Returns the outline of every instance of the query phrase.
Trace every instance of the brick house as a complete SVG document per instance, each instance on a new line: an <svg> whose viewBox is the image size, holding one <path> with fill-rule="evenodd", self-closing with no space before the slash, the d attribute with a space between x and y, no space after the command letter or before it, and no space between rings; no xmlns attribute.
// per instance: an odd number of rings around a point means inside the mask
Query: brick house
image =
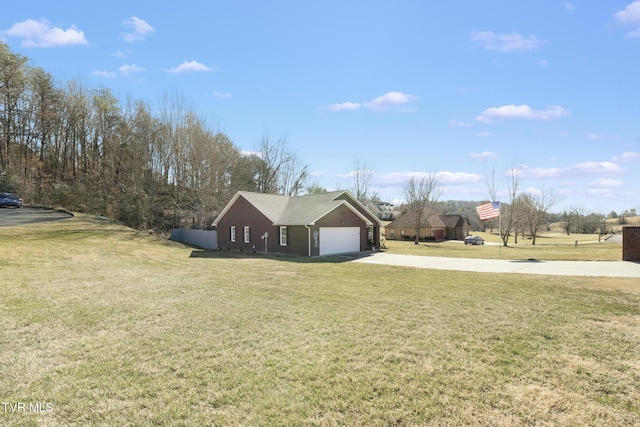
<svg viewBox="0 0 640 427"><path fill-rule="evenodd" d="M458 214L449 214L445 215L433 214L423 221L423 225L419 231L419 240L463 240L469 234L470 226L469 219ZM385 238L388 240L415 240L415 228L416 214L412 212L405 212L396 219L385 226Z"/></svg>
<svg viewBox="0 0 640 427"><path fill-rule="evenodd" d="M341 191L294 197L241 191L236 193L212 224L217 231L218 248L224 250L233 250L249 252L274 253L308 256L320 256L341 253L363 251L379 247L381 222L376 216L359 202L347 191Z"/></svg>

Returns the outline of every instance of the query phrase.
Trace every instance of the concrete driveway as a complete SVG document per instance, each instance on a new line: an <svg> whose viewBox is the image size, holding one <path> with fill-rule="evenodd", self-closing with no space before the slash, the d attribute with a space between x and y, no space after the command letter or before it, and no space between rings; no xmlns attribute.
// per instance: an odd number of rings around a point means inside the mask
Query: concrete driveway
<svg viewBox="0 0 640 427"><path fill-rule="evenodd" d="M478 259L454 258L391 254L383 252L373 252L368 256L356 259L351 262L411 267L429 269L465 271L474 272L505 273L577 276L623 277L635 277L640 278L640 263L621 261L542 261Z"/></svg>
<svg viewBox="0 0 640 427"><path fill-rule="evenodd" d="M69 213L51 209L27 207L22 207L18 208L0 208L0 226L13 226L31 224L43 222L54 221L71 218L73 215Z"/></svg>

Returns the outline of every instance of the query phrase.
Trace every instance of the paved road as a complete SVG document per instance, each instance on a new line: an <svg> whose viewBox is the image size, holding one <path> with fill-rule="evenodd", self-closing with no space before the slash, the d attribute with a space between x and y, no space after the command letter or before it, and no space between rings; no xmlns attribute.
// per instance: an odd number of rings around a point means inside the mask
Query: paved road
<svg viewBox="0 0 640 427"><path fill-rule="evenodd" d="M454 258L390 254L383 252L373 252L368 256L356 259L351 262L400 266L430 269L466 271L472 272L507 273L577 276L624 277L635 277L640 278L640 263L620 261L538 261L516 260L498 260Z"/></svg>
<svg viewBox="0 0 640 427"><path fill-rule="evenodd" d="M0 208L0 226L12 226L30 224L50 221L54 221L71 218L74 215L64 212L50 209L26 207L19 208Z"/></svg>

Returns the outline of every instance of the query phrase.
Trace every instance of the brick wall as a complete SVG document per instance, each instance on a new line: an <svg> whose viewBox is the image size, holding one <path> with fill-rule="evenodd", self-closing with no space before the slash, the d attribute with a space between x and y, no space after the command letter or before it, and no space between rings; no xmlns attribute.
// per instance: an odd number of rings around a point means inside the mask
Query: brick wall
<svg viewBox="0 0 640 427"><path fill-rule="evenodd" d="M623 250L622 259L625 261L640 261L640 227L634 226L627 226L623 228Z"/></svg>

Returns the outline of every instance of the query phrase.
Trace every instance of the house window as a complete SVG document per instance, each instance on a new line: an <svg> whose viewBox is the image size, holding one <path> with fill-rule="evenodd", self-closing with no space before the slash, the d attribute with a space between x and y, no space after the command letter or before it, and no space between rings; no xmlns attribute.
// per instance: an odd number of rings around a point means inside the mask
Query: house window
<svg viewBox="0 0 640 427"><path fill-rule="evenodd" d="M280 245L283 246L287 246L287 227L285 226L281 226L280 229Z"/></svg>
<svg viewBox="0 0 640 427"><path fill-rule="evenodd" d="M244 226L244 243L250 243L250 226Z"/></svg>
<svg viewBox="0 0 640 427"><path fill-rule="evenodd" d="M230 241L232 242L236 242L236 228L235 226L231 226L230 229Z"/></svg>

